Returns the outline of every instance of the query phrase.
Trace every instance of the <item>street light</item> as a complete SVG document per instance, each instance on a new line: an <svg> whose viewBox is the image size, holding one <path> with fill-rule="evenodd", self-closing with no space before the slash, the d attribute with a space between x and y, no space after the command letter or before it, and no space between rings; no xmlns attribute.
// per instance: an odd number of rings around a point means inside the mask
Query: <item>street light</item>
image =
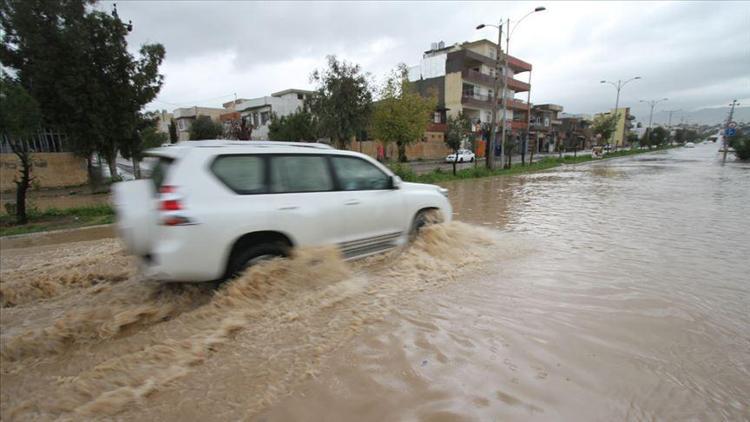
<svg viewBox="0 0 750 422"><path fill-rule="evenodd" d="M663 112L668 112L668 124L670 144L670 146L672 142L671 137L672 131L672 127L671 122L673 113L678 112L683 110L681 109L676 109L672 110L663 110Z"/></svg>
<svg viewBox="0 0 750 422"><path fill-rule="evenodd" d="M475 28L478 30L488 27L493 27L498 29L498 40L496 48L496 67L495 78L493 88L493 103L491 118L491 133L487 149L486 164L489 169L494 169L494 153L495 145L498 98L498 84L499 74L502 74L502 90L503 112L501 124L501 150L500 157L501 165L504 165L506 121L506 111L505 100L507 84L506 79L507 56L509 52L510 37L520 22L533 13L546 10L546 7L537 7L519 19L511 29L510 26L510 19L506 19L507 30L506 39L506 54L502 54L502 41L503 27L504 23L502 18L497 25L489 24L480 24ZM501 56L504 58L501 63Z"/></svg>
<svg viewBox="0 0 750 422"><path fill-rule="evenodd" d="M615 109L615 116L618 116L619 102L620 92L623 87L628 83L632 81L641 79L640 75L632 78L625 81L619 80L616 83L611 81L603 80L600 81L601 84L605 84L608 83L615 87L617 91ZM615 151L617 146L614 139L616 130L611 136L610 142L614 144ZM623 145L624 143L624 130L623 132ZM617 120L619 121L619 117Z"/></svg>
<svg viewBox="0 0 750 422"><path fill-rule="evenodd" d="M654 106L660 102L666 101L669 99L667 98L661 98L663 99L651 100L639 100L639 102L646 103L650 105L650 108L649 123L647 131L649 139L649 150L650 148L650 143L651 133L652 121Z"/></svg>

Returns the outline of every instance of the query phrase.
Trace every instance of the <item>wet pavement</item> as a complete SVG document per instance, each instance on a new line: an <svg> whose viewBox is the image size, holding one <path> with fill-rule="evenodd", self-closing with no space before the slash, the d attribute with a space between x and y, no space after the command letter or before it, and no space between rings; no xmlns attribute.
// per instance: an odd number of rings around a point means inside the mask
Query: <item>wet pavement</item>
<svg viewBox="0 0 750 422"><path fill-rule="evenodd" d="M0 415L4 420L109 417L130 420L504 420L747 420L750 416L750 262L750 237L745 228L750 209L750 165L734 162L721 166L715 144L560 168L530 175L468 180L447 184L459 223L431 228L408 251L347 264L331 250L302 251L295 259L264 264L228 286L158 285L139 281L131 258L124 257L116 240L103 240L3 251L0 290L2 294L2 381Z"/></svg>

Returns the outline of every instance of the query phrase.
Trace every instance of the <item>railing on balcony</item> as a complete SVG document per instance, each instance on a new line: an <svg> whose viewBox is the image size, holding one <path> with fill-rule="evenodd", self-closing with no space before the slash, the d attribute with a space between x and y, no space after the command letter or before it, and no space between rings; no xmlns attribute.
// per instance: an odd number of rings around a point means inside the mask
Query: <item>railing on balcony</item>
<svg viewBox="0 0 750 422"><path fill-rule="evenodd" d="M462 78L468 81L478 83L490 87L494 86L495 80L493 76L471 69L466 69L462 71ZM508 84L508 89L518 92L527 92L530 88L530 84L508 77L506 80Z"/></svg>
<svg viewBox="0 0 750 422"><path fill-rule="evenodd" d="M473 105L482 108L492 108L492 96L480 94L475 94L464 92L462 95L462 104ZM506 99L505 104L507 108L529 111L529 104L523 101L514 99Z"/></svg>

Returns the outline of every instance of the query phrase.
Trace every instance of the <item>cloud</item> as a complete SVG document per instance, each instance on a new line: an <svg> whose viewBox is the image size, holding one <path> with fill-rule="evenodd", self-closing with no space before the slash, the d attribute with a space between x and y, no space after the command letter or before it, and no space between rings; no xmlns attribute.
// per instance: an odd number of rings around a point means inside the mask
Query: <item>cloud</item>
<svg viewBox="0 0 750 422"><path fill-rule="evenodd" d="M621 104L632 107L638 116L649 111L637 100L670 97L668 108L692 109L725 103L733 97L750 97L750 7L740 2L551 2L547 3L391 2L123 2L118 5L120 17L133 20L135 28L128 39L134 51L144 42L162 42L168 52L163 68L167 80L153 108L172 108L170 104L193 105L190 101L204 100L197 105L218 106L236 93L240 97L257 97L290 87L309 88L309 74L325 64L325 56L332 53L360 65L378 78L401 62L417 64L430 43L442 40L449 44L482 38L497 39L495 29L474 30L478 23L493 23L506 16L519 17L541 4L549 10L531 15L513 30L510 53L533 63L531 102L562 104L567 111L592 113L614 106L615 90L598 82L602 79L615 80L640 75L644 78L629 85L621 92ZM112 3L101 3L98 7L108 11Z"/></svg>

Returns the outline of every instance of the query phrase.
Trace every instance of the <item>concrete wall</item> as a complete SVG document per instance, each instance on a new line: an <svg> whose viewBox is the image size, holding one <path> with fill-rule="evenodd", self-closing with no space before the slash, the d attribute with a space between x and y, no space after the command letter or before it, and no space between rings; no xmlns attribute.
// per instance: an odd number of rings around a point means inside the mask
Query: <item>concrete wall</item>
<svg viewBox="0 0 750 422"><path fill-rule="evenodd" d="M451 152L444 142L444 134L441 132L425 132L425 141L416 142L406 147L406 154L409 160L424 159L428 160L435 159L443 159ZM361 152L377 159L378 145L381 145L377 140L361 142L354 140L349 148L351 150ZM393 143L388 145L387 156L390 160L395 161L398 156L397 144Z"/></svg>
<svg viewBox="0 0 750 422"><path fill-rule="evenodd" d="M462 77L460 72L454 72L446 75L445 78L445 107L449 109L449 115L455 117L462 109L461 94L462 96Z"/></svg>
<svg viewBox="0 0 750 422"><path fill-rule="evenodd" d="M75 156L71 153L32 153L32 175L34 182L43 188L60 187L81 185L88 182L86 160ZM15 189L14 180L17 176L20 169L20 162L15 154L0 154L0 190L5 191Z"/></svg>

